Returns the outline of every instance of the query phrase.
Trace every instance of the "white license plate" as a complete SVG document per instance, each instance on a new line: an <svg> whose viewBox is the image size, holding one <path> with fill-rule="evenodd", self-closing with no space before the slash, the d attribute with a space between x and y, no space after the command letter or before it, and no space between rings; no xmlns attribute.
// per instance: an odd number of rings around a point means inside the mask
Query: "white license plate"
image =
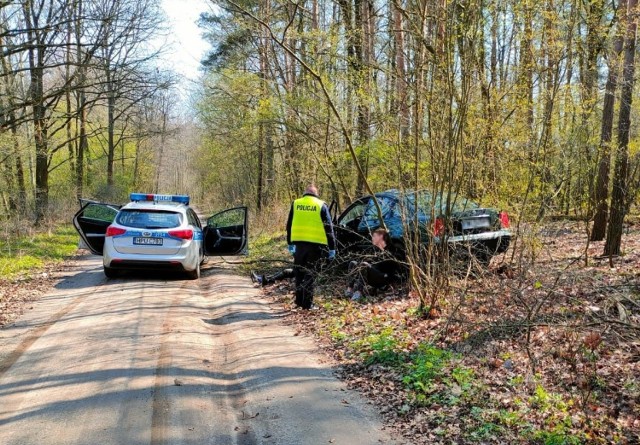
<svg viewBox="0 0 640 445"><path fill-rule="evenodd" d="M483 217L481 218L474 218L470 219L462 220L462 230L466 230L482 228L490 228L490 221L489 217Z"/></svg>
<svg viewBox="0 0 640 445"><path fill-rule="evenodd" d="M134 237L133 240L133 244L140 245L163 245L163 240L162 238L140 237Z"/></svg>

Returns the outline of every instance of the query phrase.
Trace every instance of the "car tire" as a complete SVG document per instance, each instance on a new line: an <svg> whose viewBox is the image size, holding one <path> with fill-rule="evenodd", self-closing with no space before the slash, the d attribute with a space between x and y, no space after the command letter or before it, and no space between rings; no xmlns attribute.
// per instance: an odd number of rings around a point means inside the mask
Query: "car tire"
<svg viewBox="0 0 640 445"><path fill-rule="evenodd" d="M110 279L116 278L118 277L118 273L115 269L108 267L105 266L103 269L105 276Z"/></svg>
<svg viewBox="0 0 640 445"><path fill-rule="evenodd" d="M192 280L196 280L200 278L201 272L200 262L197 262L196 268L194 270L187 273L188 278Z"/></svg>

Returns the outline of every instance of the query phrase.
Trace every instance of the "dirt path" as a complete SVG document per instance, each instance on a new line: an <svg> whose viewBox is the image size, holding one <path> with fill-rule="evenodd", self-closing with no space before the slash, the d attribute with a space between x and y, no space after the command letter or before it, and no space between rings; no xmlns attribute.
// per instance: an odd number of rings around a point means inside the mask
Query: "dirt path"
<svg viewBox="0 0 640 445"><path fill-rule="evenodd" d="M358 444L393 443L381 426L370 406L333 376L331 368L322 362L310 337L298 336L282 322L282 312L262 299L247 279L233 275L218 266L208 265L199 281L137 275L106 281L97 256L80 257L76 269L13 324L0 331L0 443L5 444L260 444Z"/></svg>

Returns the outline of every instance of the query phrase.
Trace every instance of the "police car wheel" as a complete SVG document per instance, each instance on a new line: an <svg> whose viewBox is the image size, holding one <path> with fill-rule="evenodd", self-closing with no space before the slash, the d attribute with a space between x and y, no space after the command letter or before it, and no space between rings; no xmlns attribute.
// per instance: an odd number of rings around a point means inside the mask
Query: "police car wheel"
<svg viewBox="0 0 640 445"><path fill-rule="evenodd" d="M118 272L112 268L106 267L104 267L104 273L107 278L115 278L118 276Z"/></svg>
<svg viewBox="0 0 640 445"><path fill-rule="evenodd" d="M200 262L198 262L195 269L193 271L189 272L188 273L188 278L194 280L199 279L201 274Z"/></svg>

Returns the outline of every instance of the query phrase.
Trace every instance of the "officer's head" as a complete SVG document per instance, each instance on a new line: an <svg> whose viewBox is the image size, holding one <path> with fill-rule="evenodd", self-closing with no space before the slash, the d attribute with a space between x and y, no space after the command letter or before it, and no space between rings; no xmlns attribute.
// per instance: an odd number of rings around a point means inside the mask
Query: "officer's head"
<svg viewBox="0 0 640 445"><path fill-rule="evenodd" d="M306 189L304 193L305 194L311 194L317 196L319 195L319 192L317 187L313 184L309 184Z"/></svg>

